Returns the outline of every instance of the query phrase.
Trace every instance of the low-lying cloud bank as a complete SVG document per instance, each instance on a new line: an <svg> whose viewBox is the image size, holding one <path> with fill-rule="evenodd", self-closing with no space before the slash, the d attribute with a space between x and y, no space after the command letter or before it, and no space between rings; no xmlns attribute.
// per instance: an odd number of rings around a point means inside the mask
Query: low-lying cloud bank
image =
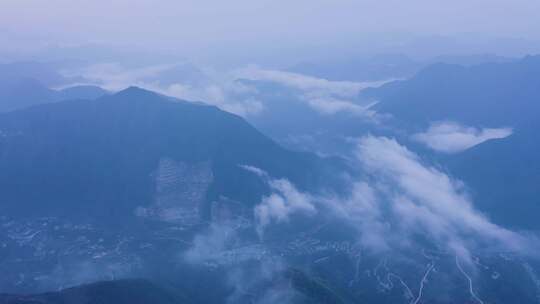
<svg viewBox="0 0 540 304"><path fill-rule="evenodd" d="M280 302L289 300L297 294L290 286L283 286L277 278L287 269L287 256L274 255L265 242L265 233L270 234L277 225L286 225L292 235L305 231L295 231L294 221L300 217L311 220L317 225L337 227L339 231L352 231L335 238L350 237L351 246L368 255L398 257L410 261L424 263L422 252L426 249L452 255L465 266L475 268L475 256L505 252L537 257L540 248L536 237L516 232L496 225L475 209L462 183L433 166L426 163L416 154L393 139L385 137L366 136L357 140L355 154L357 163L365 174L351 183L351 191L345 198L331 195L317 195L300 191L290 182L284 179L275 179L260 169L249 166L240 166L268 184L270 191L253 209L253 223L250 228L258 233L259 241L242 239L239 232L228 223L215 223L194 239L193 245L184 255L186 262L201 264L223 260L231 251L238 250L234 255L235 263L226 271L234 290L231 301L238 302L248 294L248 290L260 290L251 298L261 300L267 297L260 289L273 293L280 292ZM341 230L342 224L351 229Z"/></svg>
<svg viewBox="0 0 540 304"><path fill-rule="evenodd" d="M358 140L356 155L358 163L366 174L362 179L354 182L351 193L346 199L331 197L319 197L300 192L289 182L281 180L270 180L274 194L264 198L254 211L257 227L262 231L271 223L278 224L294 213L309 216L324 214L354 227L358 233L357 241L364 248L375 253L391 251L397 252L407 249L414 249L427 244L458 255L465 260L470 260L471 253L476 250L510 251L529 254L533 252L537 242L525 236L494 224L486 217L475 209L461 182L432 166L425 164L418 155L401 145L396 140L385 137L366 136ZM423 239L425 243L419 244L418 239Z"/></svg>
<svg viewBox="0 0 540 304"><path fill-rule="evenodd" d="M69 76L80 76L87 81L83 84L97 85L111 91L117 91L133 85L158 92L162 94L185 100L203 102L217 106L224 110L246 117L262 115L268 107L267 101L260 97L257 86L258 82L269 82L278 85L294 98L289 102L301 102L307 107L323 115L333 115L339 113L348 113L353 115L370 117L375 114L370 108L373 104L358 103L358 94L363 88L381 86L386 81L359 83L361 82L331 81L300 74L274 70L267 70L253 66L225 72L219 72L207 67L201 67L188 63L167 64L130 68L114 63L104 63L92 65L75 71L63 72ZM239 80L247 80L256 82L249 84Z"/></svg>
<svg viewBox="0 0 540 304"><path fill-rule="evenodd" d="M274 222L288 222L291 215L297 213L309 214L311 215L317 212L312 202L313 200L310 195L299 191L287 180L283 179L279 179L277 180L270 180L269 185L274 192L271 195L264 197L261 203L255 207L254 212L255 219L257 223L257 231L261 237L264 228Z"/></svg>
<svg viewBox="0 0 540 304"><path fill-rule="evenodd" d="M473 208L473 204L464 189L462 183L437 169L424 163L418 156L394 140L389 138L368 136L359 140L357 156L372 182L360 189L371 194L367 196L363 195L363 199L372 200L364 212L370 212L374 221L373 225L380 225L379 219L389 222L395 239L395 232L399 236L401 245L407 245L415 235L424 235L439 245L464 257L473 249L486 248L515 251L525 250L530 241L519 234L493 224L484 216ZM384 230L374 233L386 247L392 247L393 238L388 236Z"/></svg>
<svg viewBox="0 0 540 304"><path fill-rule="evenodd" d="M369 86L369 85L363 83L344 81L333 81L295 73L276 70L267 70L259 68L255 66L251 66L246 68L237 70L235 73L238 78L253 80L274 82L296 89L304 91L322 91L326 93L333 94L340 96L351 96L355 94L360 90ZM384 82L380 82L381 86Z"/></svg>
<svg viewBox="0 0 540 304"><path fill-rule="evenodd" d="M489 140L496 139L501 139L510 136L514 131L510 128L486 128L480 129L472 127L463 126L455 122L437 122L430 125L430 127L424 132L415 134L411 137L416 141L421 143L433 150L446 153L455 153L463 151Z"/></svg>
<svg viewBox="0 0 540 304"><path fill-rule="evenodd" d="M363 104L359 103L357 99L359 92L366 88L380 86L389 81L363 82L339 81L332 81L296 73L274 70L267 70L253 66L238 70L234 73L237 78L242 79L275 83L299 92L299 100L321 114L326 115L333 115L342 112L360 116L373 116L375 113L370 109L373 103Z"/></svg>

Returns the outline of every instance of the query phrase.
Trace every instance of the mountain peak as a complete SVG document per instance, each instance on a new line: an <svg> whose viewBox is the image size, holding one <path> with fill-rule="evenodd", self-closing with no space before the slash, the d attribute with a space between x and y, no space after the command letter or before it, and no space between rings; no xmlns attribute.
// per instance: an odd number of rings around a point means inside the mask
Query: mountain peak
<svg viewBox="0 0 540 304"><path fill-rule="evenodd" d="M114 95L136 95L138 96L143 94L146 95L158 96L158 94L154 92L135 86L130 86L118 92Z"/></svg>

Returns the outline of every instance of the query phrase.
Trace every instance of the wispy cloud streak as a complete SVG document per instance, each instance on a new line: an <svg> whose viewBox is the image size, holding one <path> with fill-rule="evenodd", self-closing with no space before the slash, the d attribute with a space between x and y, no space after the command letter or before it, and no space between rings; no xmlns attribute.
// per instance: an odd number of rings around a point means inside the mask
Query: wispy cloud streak
<svg viewBox="0 0 540 304"><path fill-rule="evenodd" d="M502 139L510 136L514 131L510 128L485 128L481 129L472 127L463 126L455 122L438 122L430 125L430 126L425 132L417 133L412 136L414 140L423 144L433 150L446 153L455 153L463 151L489 140L496 139Z"/></svg>

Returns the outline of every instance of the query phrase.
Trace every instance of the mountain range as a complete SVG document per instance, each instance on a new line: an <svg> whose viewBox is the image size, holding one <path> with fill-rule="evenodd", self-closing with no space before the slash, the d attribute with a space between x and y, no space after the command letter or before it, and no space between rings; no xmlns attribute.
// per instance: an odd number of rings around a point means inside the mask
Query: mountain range
<svg viewBox="0 0 540 304"><path fill-rule="evenodd" d="M540 227L537 222L540 173L538 131L540 56L530 56L521 60L467 65L433 64L410 78L367 89L346 102L355 109L371 101L370 113L320 112L304 99L304 91L267 81L237 80L243 85L257 88L255 97L266 100L271 116L245 119L213 106L176 99L133 86L113 94L94 87L76 87L58 92L28 80L13 96L27 96L28 103L11 99L13 107L0 114L0 268L0 302L13 303L165 303L350 303L406 303L437 302L534 303L538 298L538 262L529 248L514 252L499 244L525 230L534 235ZM339 154L349 148L347 157L323 157L310 152L299 152L279 145L291 134L313 135L314 145ZM494 130L503 130L505 135L485 136ZM167 75L173 80L183 68ZM495 242L482 233L495 234ZM455 203L445 210L448 199ZM316 151L302 142L297 145ZM457 246L466 253L453 251Z"/></svg>

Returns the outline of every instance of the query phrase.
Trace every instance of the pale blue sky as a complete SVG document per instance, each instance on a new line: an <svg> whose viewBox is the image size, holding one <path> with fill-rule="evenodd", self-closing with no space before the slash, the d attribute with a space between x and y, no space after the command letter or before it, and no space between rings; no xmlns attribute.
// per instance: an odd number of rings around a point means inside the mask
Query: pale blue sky
<svg viewBox="0 0 540 304"><path fill-rule="evenodd" d="M35 49L52 45L68 46L95 43L110 45L130 45L146 47L150 49L165 49L188 53L194 53L211 48L222 48L225 54L228 47L251 47L255 45L275 49L277 45L292 47L305 47L334 44L343 41L353 41L362 37L366 41L383 33L403 33L419 35L461 35L465 32L487 37L508 37L535 40L540 40L540 1L536 0L313 0L231 0L227 1L187 0L1 0L0 5L0 44L5 48L20 50Z"/></svg>

